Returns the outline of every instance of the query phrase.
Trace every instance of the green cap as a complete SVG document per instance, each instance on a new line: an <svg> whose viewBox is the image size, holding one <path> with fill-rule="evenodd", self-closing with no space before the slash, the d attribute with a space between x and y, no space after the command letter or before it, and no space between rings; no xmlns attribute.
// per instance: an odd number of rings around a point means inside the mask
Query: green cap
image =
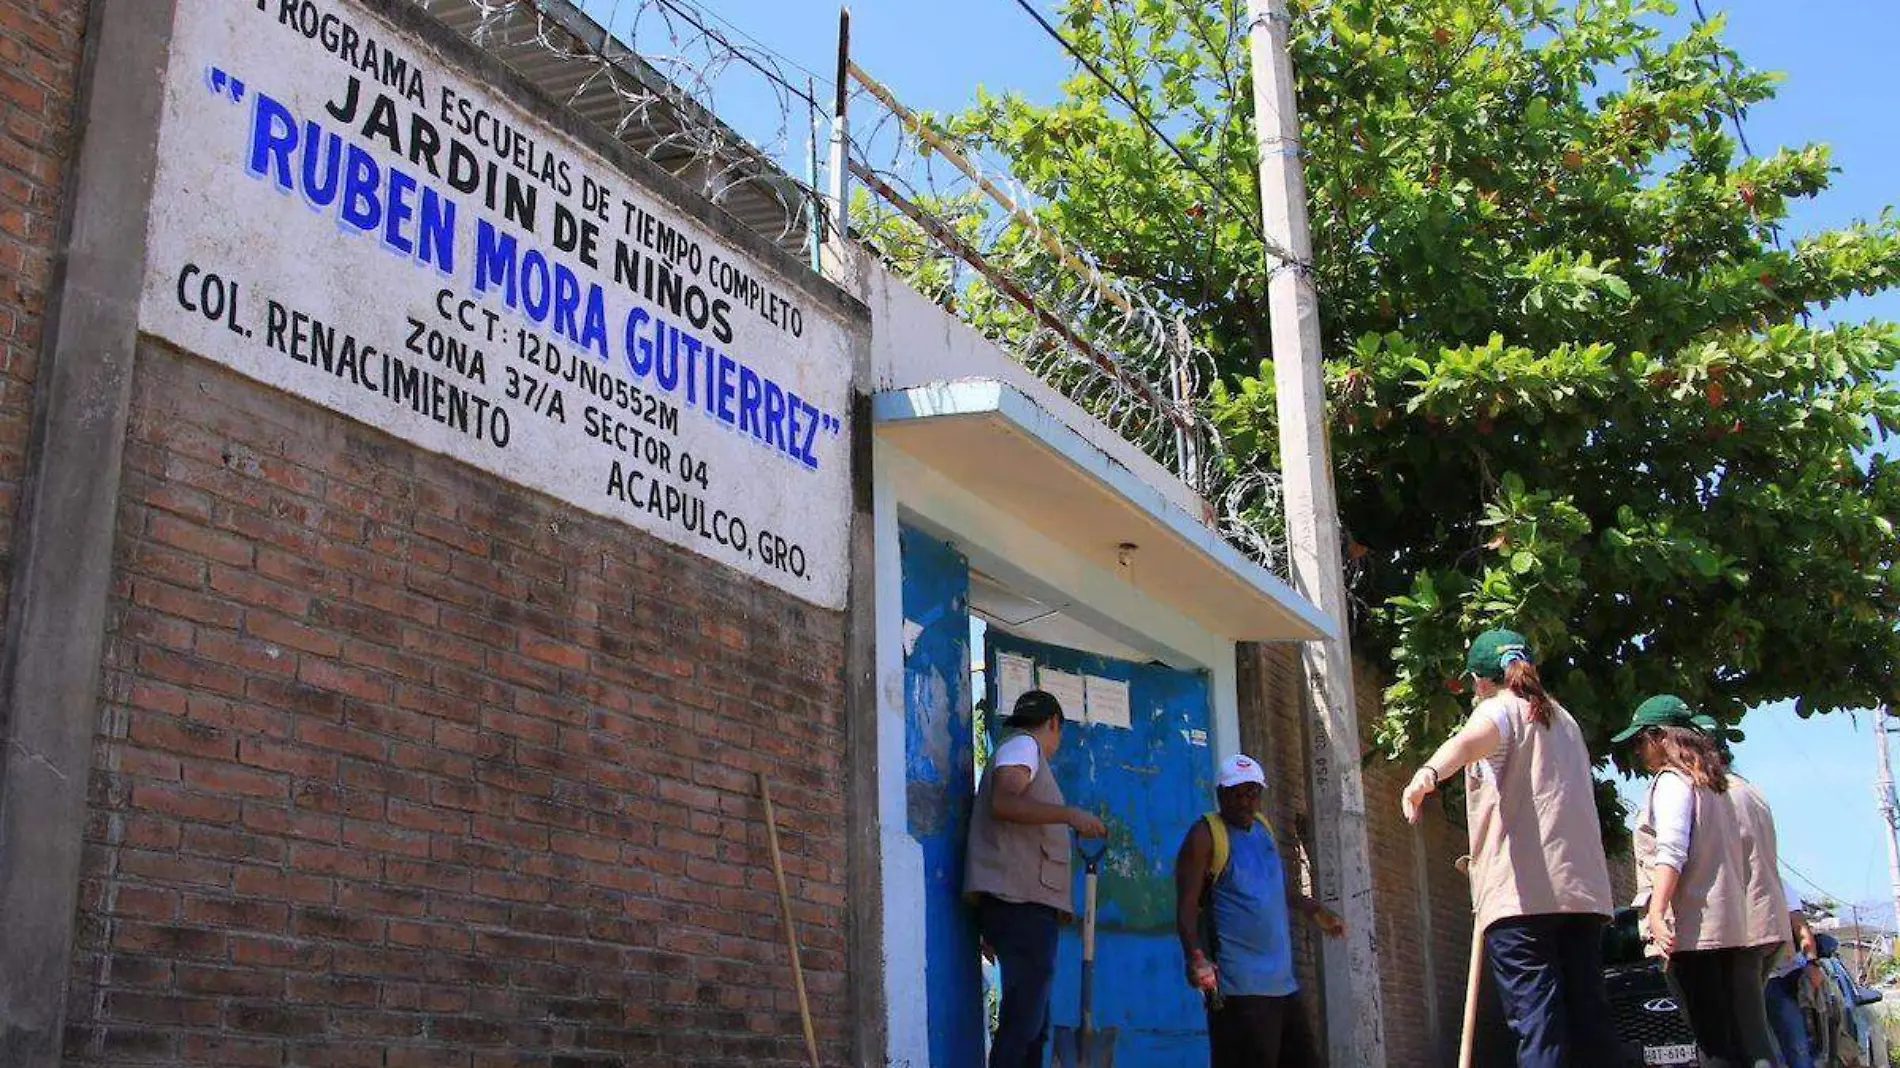
<svg viewBox="0 0 1900 1068"><path fill-rule="evenodd" d="M1738 729L1725 726L1713 717L1706 714L1697 714L1692 721L1692 726L1715 739L1719 747L1726 750L1730 744L1744 740L1746 734Z"/></svg>
<svg viewBox="0 0 1900 1068"><path fill-rule="evenodd" d="M1706 731L1701 720L1713 724L1712 718L1699 716L1679 697L1672 695L1657 695L1642 702L1635 711L1628 727L1611 738L1612 744L1623 744L1645 729L1653 727L1676 727Z"/></svg>
<svg viewBox="0 0 1900 1068"><path fill-rule="evenodd" d="M1527 662L1535 662L1528 640L1522 635L1513 631L1497 629L1484 632L1475 639L1468 654L1466 667L1467 673L1494 680L1503 680L1506 665L1514 660L1521 659Z"/></svg>

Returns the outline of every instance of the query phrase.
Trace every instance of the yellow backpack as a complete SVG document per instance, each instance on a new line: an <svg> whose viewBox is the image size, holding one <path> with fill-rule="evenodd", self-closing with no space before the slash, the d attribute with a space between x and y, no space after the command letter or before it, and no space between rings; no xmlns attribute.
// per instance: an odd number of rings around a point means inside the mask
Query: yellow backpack
<svg viewBox="0 0 1900 1068"><path fill-rule="evenodd" d="M1212 848L1209 867L1209 887L1223 875L1231 860L1231 847L1228 827L1218 812L1208 812L1202 818L1209 828L1212 840ZM1255 817L1258 825L1266 828L1270 835L1274 834L1272 825L1264 814L1256 812Z"/></svg>

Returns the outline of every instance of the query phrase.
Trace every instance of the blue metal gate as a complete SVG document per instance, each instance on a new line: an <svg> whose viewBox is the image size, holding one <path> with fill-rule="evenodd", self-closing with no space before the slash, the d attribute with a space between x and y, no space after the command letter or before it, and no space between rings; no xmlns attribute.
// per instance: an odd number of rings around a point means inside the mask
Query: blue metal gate
<svg viewBox="0 0 1900 1068"><path fill-rule="evenodd" d="M1053 767L1070 803L1098 813L1111 829L1098 897L1096 1019L1099 1027L1118 1027L1117 1062L1122 1068L1200 1068L1208 1058L1200 999L1186 987L1174 923L1173 858L1189 825L1212 805L1209 694L1204 674L1095 656L1023 639L991 627L984 642L989 705L995 708L998 655L1028 657L1039 667L1128 685L1129 727L1072 723ZM975 785L968 563L951 545L906 527L900 533L904 630L906 831L921 846L925 886L919 914L906 903L891 902L887 923L922 922L925 935L925 991L931 1068L972 1068L983 1061L985 1016L974 916L961 899L962 865ZM1079 932L1072 926L1061 935L1054 1009L1055 1024L1074 1027L1079 1019ZM1077 861L1075 902L1082 907L1081 864Z"/></svg>
<svg viewBox="0 0 1900 1068"><path fill-rule="evenodd" d="M974 788L974 737L972 721L968 562L950 545L907 527L900 534L904 628L905 736L907 831L922 847L925 887L921 918L925 931L926 1004L931 1068L960 1068L982 1064L984 1053L984 1006L974 916L961 900L962 866ZM915 923L915 916L899 906L888 913L886 923Z"/></svg>
<svg viewBox="0 0 1900 1068"><path fill-rule="evenodd" d="M1097 1027L1118 1027L1116 1063L1121 1068L1202 1068L1209 1057L1200 997L1187 988L1174 918L1173 862L1182 839L1194 820L1213 806L1209 692L1205 674L1111 659L1025 640L991 628L986 643L986 677L993 706L1000 653L1031 658L1039 667L1129 684L1130 727L1071 724L1053 766L1069 803L1101 815L1111 831L1098 889L1097 979L1094 1005ZM1080 938L1077 926L1062 933L1053 1017L1057 1025L1074 1027L1079 1021ZM1082 864L1076 860L1075 908L1082 909ZM1074 720L1083 710L1067 709Z"/></svg>

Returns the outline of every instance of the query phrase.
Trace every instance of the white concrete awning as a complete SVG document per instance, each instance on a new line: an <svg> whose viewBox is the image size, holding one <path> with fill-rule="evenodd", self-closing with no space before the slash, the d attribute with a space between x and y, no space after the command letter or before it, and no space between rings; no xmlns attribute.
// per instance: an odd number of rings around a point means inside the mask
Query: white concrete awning
<svg viewBox="0 0 1900 1068"><path fill-rule="evenodd" d="M990 378L921 385L878 393L873 400L874 429L879 441L890 445L1081 558L1111 573L1122 571L1141 592L1214 633L1236 641L1302 641L1333 637L1334 629L1320 610L1297 594L1291 586L1238 551L1161 488L1144 479L1013 386ZM1120 568L1119 547L1126 542L1138 546L1126 571Z"/></svg>

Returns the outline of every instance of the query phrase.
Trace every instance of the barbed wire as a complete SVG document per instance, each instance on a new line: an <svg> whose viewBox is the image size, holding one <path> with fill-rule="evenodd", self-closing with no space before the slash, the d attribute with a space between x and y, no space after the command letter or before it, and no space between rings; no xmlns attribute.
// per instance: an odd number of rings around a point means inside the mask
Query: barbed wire
<svg viewBox="0 0 1900 1068"><path fill-rule="evenodd" d="M1017 355L1026 366L1174 472L1209 502L1221 535L1272 570L1285 574L1279 473L1246 467L1227 451L1205 403L1217 370L1213 355L1188 328L1188 311L1125 279L1087 250L1067 242L1044 221L1046 204L985 147L956 136L930 116L912 112L870 73L853 63L850 96L853 153L869 184L887 186L906 207L872 202L854 206L853 231L914 286ZM953 228L956 241L979 250L984 267L962 270L966 258L938 237L919 244L908 206L922 204L936 214L930 229ZM1009 314L1009 289L1022 289L1072 328L1074 338L1050 329L1033 314ZM1096 353L1113 354L1107 365Z"/></svg>
<svg viewBox="0 0 1900 1068"><path fill-rule="evenodd" d="M809 182L796 179L791 164L803 146L808 152L814 101L774 53L735 41L702 14L676 0L504 0L410 0L414 4L524 75L556 99L773 241L802 251L824 204ZM747 122L742 133L724 117L744 112ZM752 106L739 109L729 97L748 95Z"/></svg>
<svg viewBox="0 0 1900 1068"><path fill-rule="evenodd" d="M1213 356L1187 326L1187 311L1127 280L1047 225L1048 208L989 146L955 137L933 117L913 111L861 69L846 80L849 122L846 156L862 190L848 210L851 234L914 287L1014 355L1023 365L1173 472L1210 503L1220 533L1267 568L1286 573L1278 473L1242 468L1208 418L1207 396L1217 373ZM815 188L819 114L837 86L820 74L772 50L735 25L681 0L409 0L532 80L556 99L770 239L801 254L830 226L828 199Z"/></svg>

